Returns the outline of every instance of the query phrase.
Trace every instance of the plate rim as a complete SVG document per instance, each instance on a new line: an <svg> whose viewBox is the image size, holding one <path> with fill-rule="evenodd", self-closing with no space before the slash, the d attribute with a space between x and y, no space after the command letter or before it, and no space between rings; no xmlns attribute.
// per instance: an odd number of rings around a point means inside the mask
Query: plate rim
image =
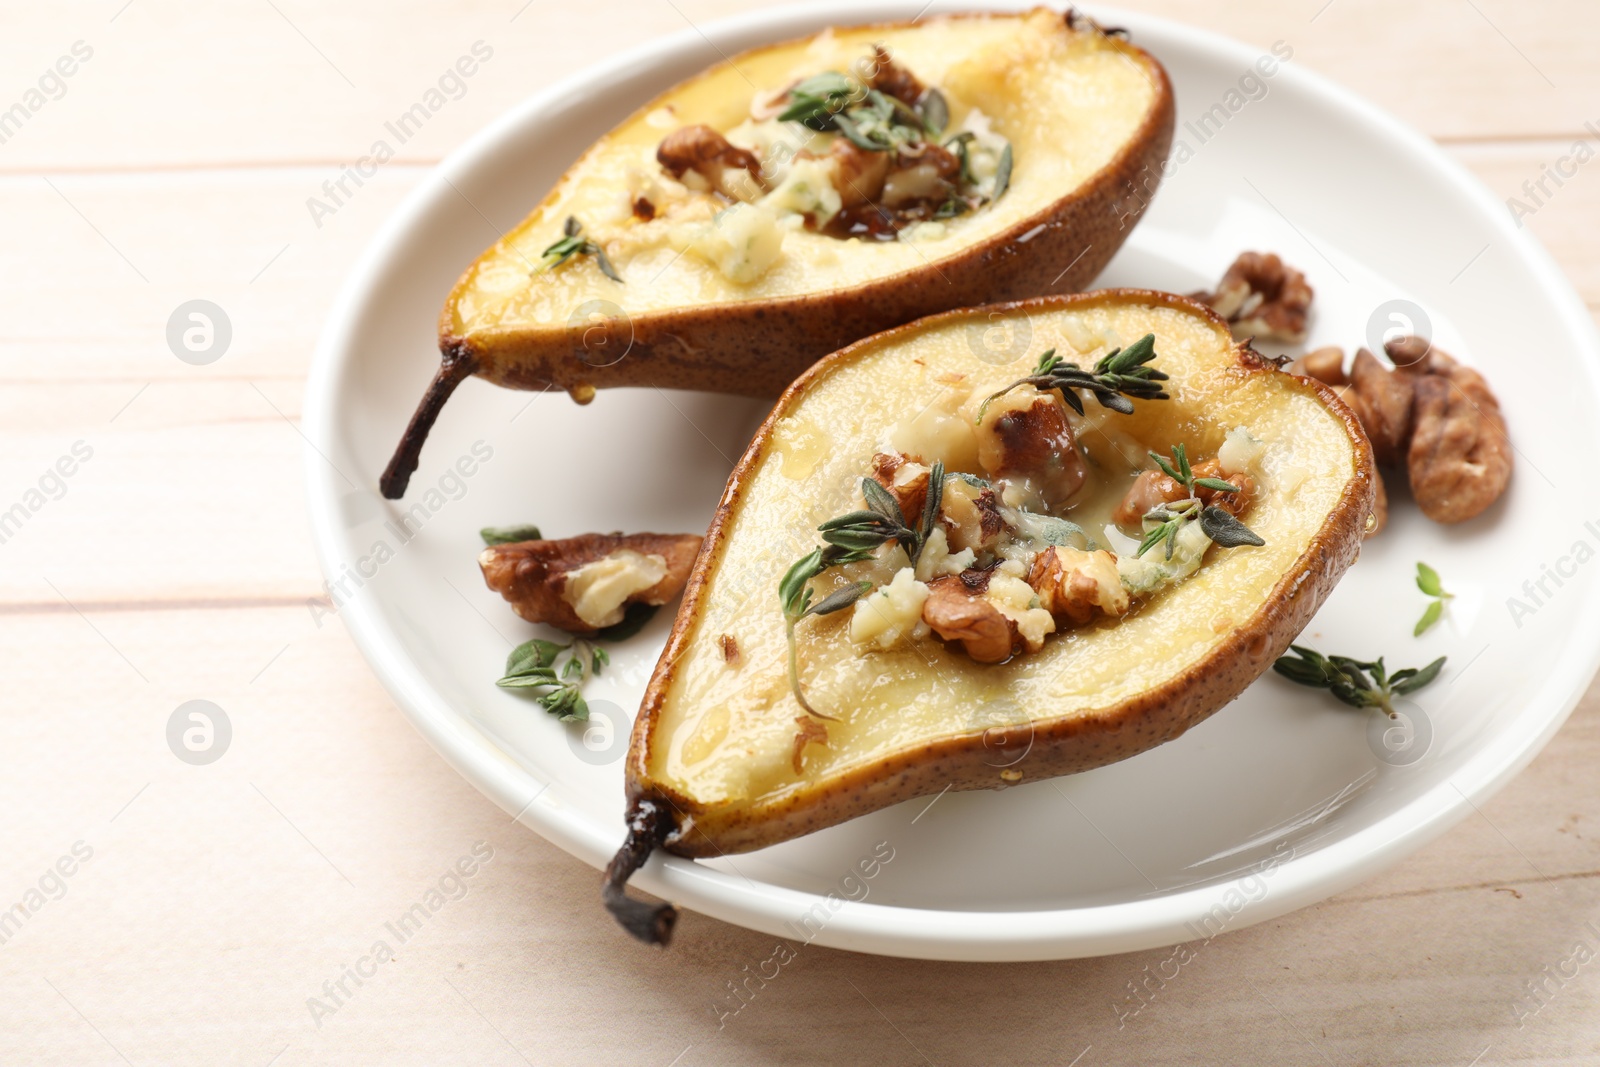
<svg viewBox="0 0 1600 1067"><path fill-rule="evenodd" d="M336 576L352 560L341 544L336 473L325 455L338 449L341 381L347 350L375 282L399 247L456 180L489 160L508 138L551 108L618 73L718 41L770 29L774 41L827 25L919 16L935 7L912 0L833 1L752 11L696 25L614 55L532 94L477 131L428 173L382 224L343 283L328 313L309 369L302 418L302 459L314 547L325 578ZM1214 905L1232 882L1224 881L1111 904L1040 910L962 911L855 902L839 908L807 944L911 958L996 962L1075 958L1154 948L1195 939L1188 923ZM1233 912L1226 929L1237 930L1323 900L1402 860L1460 821L1531 762L1570 715L1600 666L1600 604L1571 628L1568 647L1588 647L1587 656L1568 656L1525 703L1523 742L1514 748L1482 747L1451 776L1362 829L1317 850L1285 860L1274 874L1271 892ZM338 610L355 645L411 724L453 768L520 823L595 868L603 866L621 837L598 834L573 815L535 803L555 781L540 784L431 685L369 597L355 597ZM1543 288L1589 371L1590 389L1600 395L1600 333L1570 281L1530 230L1513 227L1501 204L1477 178L1425 135L1345 87L1299 64L1285 63L1278 74L1378 137L1475 203L1513 254ZM826 895L743 879L660 852L633 879L637 887L714 918L793 939L785 924L828 901ZM1101 23L1130 26L1134 33L1185 37L1197 48L1249 66L1260 51L1212 31L1153 15L1093 4L1088 9ZM935 5L943 10L1022 10L1030 6L997 0Z"/></svg>

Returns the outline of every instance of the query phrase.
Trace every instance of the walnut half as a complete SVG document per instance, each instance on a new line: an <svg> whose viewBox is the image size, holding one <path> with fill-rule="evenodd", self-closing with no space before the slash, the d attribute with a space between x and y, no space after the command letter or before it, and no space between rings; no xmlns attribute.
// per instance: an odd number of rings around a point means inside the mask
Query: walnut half
<svg viewBox="0 0 1600 1067"><path fill-rule="evenodd" d="M561 540L537 540L496 545L484 549L477 558L487 585L506 599L518 615L529 622L546 623L574 634L590 634L621 621L626 607L636 602L660 606L681 593L703 539L698 534L588 534Z"/></svg>
<svg viewBox="0 0 1600 1067"><path fill-rule="evenodd" d="M1385 352L1395 364L1392 370L1365 348L1357 352L1347 384L1334 387L1362 424L1379 465L1405 468L1413 495L1424 514L1437 523L1458 523L1479 515L1504 493L1510 479L1514 457L1500 405L1484 377L1419 337L1407 336L1386 341ZM1374 525L1365 533L1368 538L1381 531L1387 520L1387 500L1380 480Z"/></svg>
<svg viewBox="0 0 1600 1067"><path fill-rule="evenodd" d="M944 576L928 583L929 593L922 610L923 620L942 640L961 643L970 658L981 663L1001 663L1023 650L1024 646L1017 624L1001 613L997 606L983 596L991 573L987 571L969 570L959 575Z"/></svg>
<svg viewBox="0 0 1600 1067"><path fill-rule="evenodd" d="M697 124L680 128L667 135L660 144L656 154L658 163L672 178L682 181L689 171L697 172L710 187L736 199L750 199L736 194L749 191L749 184L732 182L726 171L742 171L748 174L756 189L760 189L762 175L761 162L755 154L732 144L719 132L706 125Z"/></svg>
<svg viewBox="0 0 1600 1067"><path fill-rule="evenodd" d="M1199 291L1190 296L1205 303L1230 323L1235 336L1251 336L1263 340L1293 344L1304 342L1313 292L1302 273L1284 263L1276 254L1245 252L1240 254L1223 276L1214 292Z"/></svg>
<svg viewBox="0 0 1600 1067"><path fill-rule="evenodd" d="M1481 375L1469 368L1454 364L1441 373L1428 373L1416 377L1412 433L1405 459L1413 495L1426 517L1441 523L1458 523L1474 517L1490 506L1506 489L1512 472L1512 451L1500 405Z"/></svg>
<svg viewBox="0 0 1600 1067"><path fill-rule="evenodd" d="M1122 584L1113 555L1105 550L1086 551L1068 547L1050 547L1040 552L1034 559L1028 578L1029 584L1036 590L1042 607L1050 612L1058 624L1085 625L1097 614L1120 616L1127 613L1131 604L1129 594Z"/></svg>

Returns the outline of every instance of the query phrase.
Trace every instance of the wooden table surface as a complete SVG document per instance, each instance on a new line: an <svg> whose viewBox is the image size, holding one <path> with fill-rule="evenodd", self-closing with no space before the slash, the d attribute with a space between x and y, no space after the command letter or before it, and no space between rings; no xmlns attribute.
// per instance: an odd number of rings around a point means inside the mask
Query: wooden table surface
<svg viewBox="0 0 1600 1067"><path fill-rule="evenodd" d="M774 939L688 913L670 953L649 952L623 938L595 903L596 873L511 821L447 766L404 721L337 622L316 625L305 604L322 590L306 522L297 421L310 354L337 287L383 220L441 156L532 91L623 48L757 5L749 0L408 0L60 1L7 5L0 106L25 105L0 144L3 400L0 509L22 501L30 517L0 545L0 634L5 650L0 896L32 910L0 945L0 1061L6 1064L615 1063L1401 1064L1600 1063L1600 963L1565 964L1579 943L1600 947L1600 692L1593 691L1531 768L1468 820L1395 869L1325 903L1212 941L1135 1016L1116 1009L1170 952L1019 966L907 962L810 947L721 1029L709 1008L743 967L768 957ZM1333 77L1431 135L1503 197L1538 176L1600 117L1591 6L1552 0L1129 0L1134 5L1265 47L1288 40L1298 63ZM305 203L480 39L494 58L337 212L313 221ZM1600 172L1579 171L1528 220L1592 307L1600 307ZM405 908L478 844L492 853L452 902L331 1014L308 1008ZM173 309L197 297L224 307L234 330L225 359L200 367L174 359L165 335ZM200 768L175 759L165 735L175 707L196 698L224 708L234 732L224 758Z"/></svg>

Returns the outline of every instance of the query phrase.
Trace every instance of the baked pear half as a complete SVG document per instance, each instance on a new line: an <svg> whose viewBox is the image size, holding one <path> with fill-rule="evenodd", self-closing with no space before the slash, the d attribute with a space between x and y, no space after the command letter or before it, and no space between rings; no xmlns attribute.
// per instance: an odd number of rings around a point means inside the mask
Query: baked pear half
<svg viewBox="0 0 1600 1067"><path fill-rule="evenodd" d="M1232 337L1226 321L1187 297L1141 290L1107 290L942 313L860 341L816 364L785 392L732 473L634 726L626 767L629 839L606 873L605 903L636 936L659 943L671 929L673 909L626 898L622 884L653 849L703 858L761 848L903 801L952 789L999 788L1108 765L1175 738L1237 696L1287 649L1355 559L1375 501L1373 451L1355 416L1324 383L1288 373ZM973 332L1001 326L1033 339L1029 351L1002 365Z"/></svg>
<svg viewBox="0 0 1600 1067"><path fill-rule="evenodd" d="M942 15L911 22L841 28L736 55L662 94L597 141L529 215L466 270L447 300L438 325L442 362L381 481L386 497L402 496L428 430L454 387L471 374L512 389L563 389L583 403L600 387L649 386L775 397L813 361L859 338L940 310L1078 289L1099 273L1122 243L1158 185L1174 131L1174 99L1167 75L1154 57L1084 18L1040 8L1027 13Z"/></svg>

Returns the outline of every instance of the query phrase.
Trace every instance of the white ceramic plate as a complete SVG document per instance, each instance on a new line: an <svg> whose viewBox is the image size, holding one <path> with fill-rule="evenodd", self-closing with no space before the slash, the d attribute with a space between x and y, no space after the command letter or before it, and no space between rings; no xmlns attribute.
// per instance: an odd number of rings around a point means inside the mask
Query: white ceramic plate
<svg viewBox="0 0 1600 1067"><path fill-rule="evenodd" d="M1209 34L1129 12L1097 11L1168 66L1180 103L1175 163L1150 213L1100 282L1188 290L1211 283L1241 248L1274 249L1305 270L1317 292L1312 343L1354 347L1426 315L1436 343L1484 369L1502 397L1519 454L1511 491L1487 516L1455 530L1428 524L1392 485L1393 517L1302 638L1320 648L1406 667L1448 654L1446 673L1412 705L1409 731L1270 676L1181 739L1116 766L996 793L955 793L896 807L778 847L711 863L657 857L634 882L691 909L770 933L863 952L967 960L1047 959L1135 950L1235 929L1317 901L1390 865L1447 829L1527 763L1560 725L1592 677L1600 645L1600 508L1581 469L1597 452L1597 340L1589 315L1547 255L1486 190L1422 136L1293 63L1252 78L1260 53ZM521 822L598 868L622 840L622 754L628 724L669 627L668 613L614 653L614 668L594 689L597 718L585 737L494 684L509 646L535 632L484 587L474 563L478 526L537 520L549 537L596 530L700 531L764 407L748 400L650 390L608 391L582 410L561 395L514 394L475 380L460 388L433 432L403 504L380 500L375 481L436 362L435 314L456 275L503 230L517 222L589 142L657 92L729 53L840 23L914 17L918 3L823 3L736 18L653 43L533 97L453 154L396 213L345 288L321 343L306 402L307 474L317 544L349 631L397 702L446 759ZM1411 583L1417 559L1435 565L1456 597L1444 622L1419 641L1410 630L1427 602ZM870 881L853 874L859 859L893 849Z"/></svg>

